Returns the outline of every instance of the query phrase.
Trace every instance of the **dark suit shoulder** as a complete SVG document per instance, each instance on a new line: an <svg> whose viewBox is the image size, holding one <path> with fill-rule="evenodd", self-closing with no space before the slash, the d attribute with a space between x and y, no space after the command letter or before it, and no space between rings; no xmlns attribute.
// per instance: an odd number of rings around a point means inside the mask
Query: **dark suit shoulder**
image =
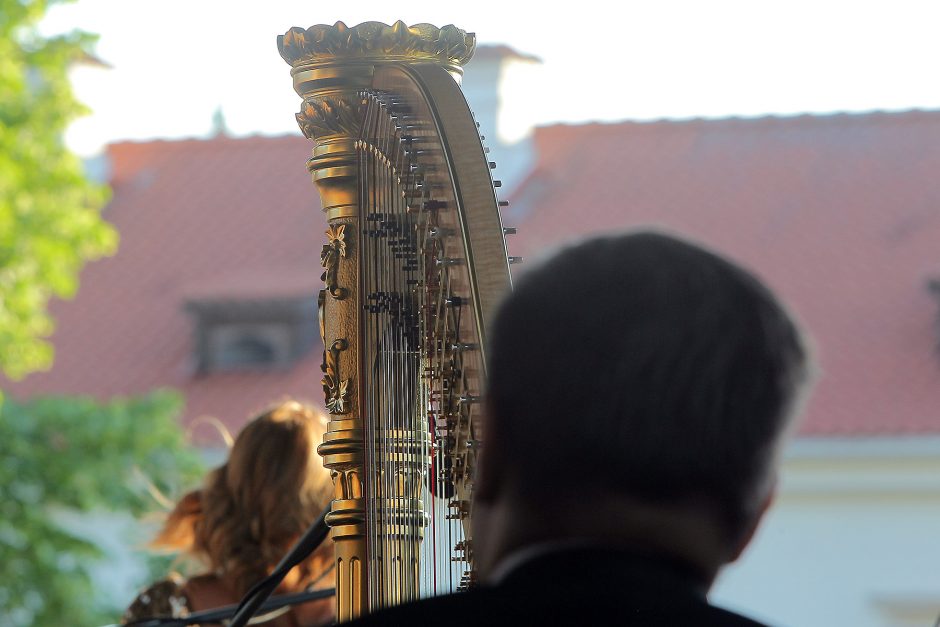
<svg viewBox="0 0 940 627"><path fill-rule="evenodd" d="M686 564L655 555L639 555L633 552L601 547L543 551L520 563L506 574L498 585L420 601L376 613L360 620L356 625L447 625L451 627L511 624L660 626L693 625L700 627L756 627L760 623L707 603L705 579Z"/></svg>
<svg viewBox="0 0 940 627"><path fill-rule="evenodd" d="M699 627L761 627L761 623L696 599L677 598L671 603L663 602L662 598L650 600L639 599L627 594L621 595L600 593L595 597L579 595L566 597L547 593L543 595L531 593L509 594L499 589L478 589L473 591L428 599L385 610L362 618L350 624L360 626L389 625L448 625L448 627L539 624L550 625L613 625L656 626L695 625Z"/></svg>

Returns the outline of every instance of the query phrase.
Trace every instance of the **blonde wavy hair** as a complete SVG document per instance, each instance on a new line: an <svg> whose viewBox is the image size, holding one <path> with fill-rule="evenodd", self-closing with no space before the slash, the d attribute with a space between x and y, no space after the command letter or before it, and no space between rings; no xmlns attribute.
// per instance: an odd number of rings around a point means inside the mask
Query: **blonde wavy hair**
<svg viewBox="0 0 940 627"><path fill-rule="evenodd" d="M196 558L224 581L239 596L271 571L295 541L319 515L332 498L332 483L315 450L324 430L321 418L311 407L289 399L272 407L249 422L236 438L226 463L207 474L203 487L185 494L176 504L152 543L154 547L182 552ZM332 546L327 542L290 574L283 585L289 589L307 583L327 569L332 562Z"/></svg>

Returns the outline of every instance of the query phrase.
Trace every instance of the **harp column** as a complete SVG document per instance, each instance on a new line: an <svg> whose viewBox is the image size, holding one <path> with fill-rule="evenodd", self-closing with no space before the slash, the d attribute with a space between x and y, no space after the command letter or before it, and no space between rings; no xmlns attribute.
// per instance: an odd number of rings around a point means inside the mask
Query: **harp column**
<svg viewBox="0 0 940 627"><path fill-rule="evenodd" d="M393 63L439 63L459 81L462 66L472 57L476 38L452 25L439 28L425 23L409 27L400 21L391 26L371 21L350 28L340 21L333 25L316 25L306 29L294 27L277 39L280 56L291 65L294 89L304 100L296 119L304 135L315 142L307 166L318 189L327 222L328 241L321 253L325 285L319 296L321 337L325 346L322 382L330 421L319 451L334 480L334 498L328 518L335 547L337 620L346 622L368 611L366 517L363 480L366 476L363 415L359 389L363 367L358 344L362 296L359 292L359 191L358 160L355 147L363 120L362 91L370 88L375 66Z"/></svg>

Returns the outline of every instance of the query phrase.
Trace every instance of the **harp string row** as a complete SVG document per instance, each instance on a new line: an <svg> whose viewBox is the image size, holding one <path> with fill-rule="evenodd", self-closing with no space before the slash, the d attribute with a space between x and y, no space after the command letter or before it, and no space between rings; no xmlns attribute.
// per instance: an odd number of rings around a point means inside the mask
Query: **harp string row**
<svg viewBox="0 0 940 627"><path fill-rule="evenodd" d="M405 135L403 106L382 94L364 93L364 122L357 147L359 154L362 260L361 278L364 297L363 336L366 481L369 603L373 610L429 595L453 591L466 579L464 529L454 511L454 482L460 469L453 452L461 426L469 423L459 400L465 384L462 376L460 325L462 314L461 299L452 289L450 264L460 256L441 234L449 229L438 220L440 209L448 203L433 198L433 185L422 176L416 143ZM409 132L421 123L412 119Z"/></svg>
<svg viewBox="0 0 940 627"><path fill-rule="evenodd" d="M395 192L394 172L387 159L377 158L374 142L370 142L371 149L365 156L367 187L371 190L364 251L372 271L365 278L370 330L365 336L366 358L371 360L372 380L376 390L369 392L369 419L373 432L369 444L373 460L372 473L375 488L372 492L370 510L372 519L370 569L371 576L370 603L376 609L415 598L414 581L408 572L416 562L415 536L421 525L416 522L421 513L413 504L415 478L422 476L421 455L415 455L414 444L420 441L420 434L413 423L414 393L413 361L416 354L410 314L413 306L402 286L402 275L415 272L412 264L398 262L408 228L401 202ZM375 139L388 137L388 117L373 113L368 116L372 123L365 127Z"/></svg>

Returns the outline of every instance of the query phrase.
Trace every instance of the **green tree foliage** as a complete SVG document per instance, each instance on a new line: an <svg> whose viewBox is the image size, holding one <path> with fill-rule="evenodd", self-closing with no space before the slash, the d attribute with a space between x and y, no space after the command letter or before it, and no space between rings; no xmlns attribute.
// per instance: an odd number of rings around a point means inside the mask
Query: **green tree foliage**
<svg viewBox="0 0 940 627"><path fill-rule="evenodd" d="M114 252L118 234L100 218L100 210L107 198L107 188L86 181L80 160L64 148L62 137L69 122L86 111L75 99L66 75L71 64L86 58L94 37L80 31L56 37L41 37L35 25L55 0L0 0L0 371L14 379L52 364L52 346L42 338L49 335L54 327L46 308L51 296L70 298L77 288L77 276L84 262Z"/></svg>
<svg viewBox="0 0 940 627"><path fill-rule="evenodd" d="M154 502L142 485L141 476L149 477L162 492L178 494L204 472L197 453L186 448L177 421L182 402L178 394L162 391L139 397L102 403L86 398L44 398L22 403L7 398L0 408L0 625L62 626L103 624L116 618L108 608L95 607L95 594L88 567L101 555L98 547L74 535L55 521L61 511L96 512L111 510L140 514L153 508Z"/></svg>
<svg viewBox="0 0 940 627"><path fill-rule="evenodd" d="M62 522L80 512L92 517L108 511L139 514L154 506L140 477L149 477L161 489L174 494L203 473L197 454L187 448L177 422L182 399L173 392L157 392L150 395L101 403L86 398L46 398L23 402L0 398L0 625L95 625L116 618L98 603L89 568L102 556L99 547L69 530ZM62 0L0 0L0 373L14 379L52 365L52 347L46 340L54 325L46 310L51 297L69 298L76 292L78 275L85 262L115 252L118 234L99 215L109 190L86 180L80 160L66 149L62 139L69 122L86 111L72 94L67 74L73 64L88 60L94 37L80 31L53 37L44 37L36 26L51 5Z"/></svg>

